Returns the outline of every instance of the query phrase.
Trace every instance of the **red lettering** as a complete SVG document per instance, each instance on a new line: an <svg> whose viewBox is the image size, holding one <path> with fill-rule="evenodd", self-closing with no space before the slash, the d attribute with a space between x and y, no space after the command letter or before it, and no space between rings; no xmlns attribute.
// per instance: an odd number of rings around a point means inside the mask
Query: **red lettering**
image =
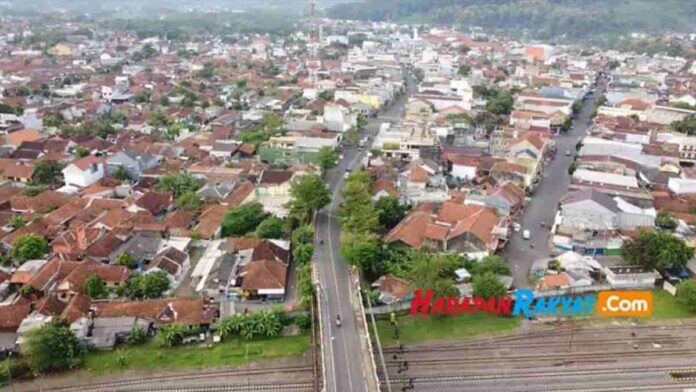
<svg viewBox="0 0 696 392"><path fill-rule="evenodd" d="M427 315L431 304L433 292L432 289L427 289L425 292L425 297L422 296L422 289L417 289L414 294L411 304L410 314L415 315L419 313L424 316Z"/></svg>
<svg viewBox="0 0 696 392"><path fill-rule="evenodd" d="M486 301L481 297L476 296L478 297L473 297L473 313L475 313L479 311L483 311Z"/></svg>
<svg viewBox="0 0 696 392"><path fill-rule="evenodd" d="M485 314L486 313L494 313L496 308L496 298L494 297L490 297L486 302L483 310Z"/></svg>
<svg viewBox="0 0 696 392"><path fill-rule="evenodd" d="M443 297L438 297L434 302L431 308L430 313L431 314L440 313L438 314L444 315L445 313L445 301Z"/></svg>
<svg viewBox="0 0 696 392"><path fill-rule="evenodd" d="M472 312L472 308L470 306L470 298L468 297L464 297L466 298L462 298L458 311L458 315L459 314L463 312L470 313Z"/></svg>
<svg viewBox="0 0 696 392"><path fill-rule="evenodd" d="M497 313L499 315L510 315L512 312L511 307L512 309L512 301L511 297L505 297L503 298L499 298L498 300Z"/></svg>
<svg viewBox="0 0 696 392"><path fill-rule="evenodd" d="M447 300L447 314L450 315L458 315L461 313L459 304L461 300L457 297L448 297Z"/></svg>

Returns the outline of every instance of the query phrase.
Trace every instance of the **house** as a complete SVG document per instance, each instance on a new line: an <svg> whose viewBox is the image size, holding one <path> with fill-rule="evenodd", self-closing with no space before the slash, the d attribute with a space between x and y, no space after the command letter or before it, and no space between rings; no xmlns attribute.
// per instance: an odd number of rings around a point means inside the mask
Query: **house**
<svg viewBox="0 0 696 392"><path fill-rule="evenodd" d="M202 199L210 201L215 201L219 202L224 200L229 197L237 184L236 182L230 181L225 181L223 182L209 182L205 184L196 192Z"/></svg>
<svg viewBox="0 0 696 392"><path fill-rule="evenodd" d="M478 173L479 159L475 157L465 156L457 156L453 157L450 157L448 161L450 162L451 168L451 176L459 179L466 180L471 180L477 177Z"/></svg>
<svg viewBox="0 0 696 392"><path fill-rule="evenodd" d="M43 138L43 135L36 129L30 129L28 128L9 133L5 137L5 144L18 148L22 143L27 142L36 141Z"/></svg>
<svg viewBox="0 0 696 392"><path fill-rule="evenodd" d="M505 239L505 234L507 230L502 228L500 220L492 210L482 206L458 204L453 202L444 202L440 208L439 214L432 214L426 211L414 210L407 216L385 236L385 243L400 243L416 249L424 248L441 251L454 251L468 256L472 258L479 259L495 252L499 247L500 241Z"/></svg>
<svg viewBox="0 0 696 392"><path fill-rule="evenodd" d="M160 270L166 272L175 283L179 284L190 268L190 259L188 253L184 252L173 247L168 247L157 254L148 266L148 271Z"/></svg>
<svg viewBox="0 0 696 392"><path fill-rule="evenodd" d="M130 206L128 210L135 212L141 210L148 211L153 215L157 215L169 209L173 203L173 193L169 191L164 192L148 191L137 200L134 205Z"/></svg>
<svg viewBox="0 0 696 392"><path fill-rule="evenodd" d="M539 281L537 285L538 289L542 291L545 290L559 290L568 289L571 284L570 280L564 272L559 274L545 275Z"/></svg>
<svg viewBox="0 0 696 392"><path fill-rule="evenodd" d="M88 186L98 181L104 177L104 166L100 159L94 156L87 156L72 163L62 170L66 185L72 185L83 188Z"/></svg>
<svg viewBox="0 0 696 392"><path fill-rule="evenodd" d="M374 182L373 191L373 195L372 200L375 202L384 197L398 198L399 193L396 187L393 182L384 178L380 178Z"/></svg>
<svg viewBox="0 0 696 392"><path fill-rule="evenodd" d="M570 229L582 231L597 231L602 232L614 230L634 230L638 228L653 228L656 215L654 208L643 209L630 203L619 197L613 197L593 189L571 192L561 199L561 211L562 219L561 226L566 230Z"/></svg>
<svg viewBox="0 0 696 392"><path fill-rule="evenodd" d="M384 304L389 304L409 300L413 294L413 290L409 282L392 275L384 275L372 283L372 287L379 293L378 301Z"/></svg>
<svg viewBox="0 0 696 392"><path fill-rule="evenodd" d="M215 313L215 309L206 305L202 299L181 299L173 298L171 299L158 299L138 301L118 301L98 302L93 304L92 308L95 318L105 318L134 317L145 320L151 323L156 327L173 324L197 327L206 327L213 323Z"/></svg>
<svg viewBox="0 0 696 392"><path fill-rule="evenodd" d="M115 289L123 285L130 276L131 272L127 267L114 265L106 265L92 261L85 261L74 269L61 281L57 285L54 292L58 295L58 299L66 303L76 295L80 294L84 294L84 286L87 279L90 275L95 274L104 282L107 288Z"/></svg>
<svg viewBox="0 0 696 392"><path fill-rule="evenodd" d="M293 172L282 170L264 170L259 177L256 188L256 196L289 196L291 182L293 178Z"/></svg>
<svg viewBox="0 0 696 392"><path fill-rule="evenodd" d="M654 270L644 268L636 266L623 266L604 267L604 272L607 282L615 289L653 289L661 278L660 274Z"/></svg>
<svg viewBox="0 0 696 392"><path fill-rule="evenodd" d="M125 170L131 180L138 181L142 175L144 171L156 168L160 163L160 159L153 155L146 153L140 153L129 151L121 151L108 157L105 162L107 174L112 177L120 168Z"/></svg>

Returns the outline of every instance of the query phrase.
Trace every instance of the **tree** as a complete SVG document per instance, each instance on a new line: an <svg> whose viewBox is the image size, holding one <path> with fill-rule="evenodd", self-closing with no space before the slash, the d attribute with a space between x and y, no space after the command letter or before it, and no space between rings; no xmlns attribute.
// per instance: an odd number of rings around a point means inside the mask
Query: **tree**
<svg viewBox="0 0 696 392"><path fill-rule="evenodd" d="M322 91L322 92L318 94L318 97L323 100L326 101L332 101L334 96L334 94L330 91Z"/></svg>
<svg viewBox="0 0 696 392"><path fill-rule="evenodd" d="M77 159L82 158L90 155L90 150L82 146L77 146L73 151L73 153Z"/></svg>
<svg viewBox="0 0 696 392"><path fill-rule="evenodd" d="M458 295L458 291L455 287L455 271L463 267L466 261L463 257L455 254L435 254L425 251L411 252L409 260L406 261L407 265L406 278L413 283L413 288L432 289L435 296L451 296Z"/></svg>
<svg viewBox="0 0 696 392"><path fill-rule="evenodd" d="M281 219L274 216L270 216L265 219L256 227L255 236L259 238L274 239L280 239L284 237L285 231L284 229L285 225L285 221Z"/></svg>
<svg viewBox="0 0 696 392"><path fill-rule="evenodd" d="M302 225L295 229L292 233L291 237L291 241L293 246L297 246L303 244L314 243L314 228L310 225Z"/></svg>
<svg viewBox="0 0 696 392"><path fill-rule="evenodd" d="M502 257L495 255L485 256L479 263L474 264L474 271L471 271L472 275L476 274L481 275L489 272L498 275L504 275L509 276L511 273L508 263Z"/></svg>
<svg viewBox="0 0 696 392"><path fill-rule="evenodd" d="M582 110L583 106L583 102L582 100L578 100L574 102L572 106L572 112L573 114L577 114Z"/></svg>
<svg viewBox="0 0 696 392"><path fill-rule="evenodd" d="M62 168L61 164L55 161L49 160L44 161L39 161L35 163L34 167L34 171L32 179L33 183L39 185L51 185L57 183L58 178L61 173Z"/></svg>
<svg viewBox="0 0 696 392"><path fill-rule="evenodd" d="M25 224L24 218L20 215L13 215L10 219L10 226L15 230L20 228L24 226Z"/></svg>
<svg viewBox="0 0 696 392"><path fill-rule="evenodd" d="M315 212L330 203L331 199L331 192L321 178L313 174L307 174L293 180L290 191L291 200L288 204L289 214L300 222L309 222L312 218Z"/></svg>
<svg viewBox="0 0 696 392"><path fill-rule="evenodd" d="M119 166L113 173L111 176L115 179L122 181L126 181L130 179L128 171L122 166Z"/></svg>
<svg viewBox="0 0 696 392"><path fill-rule="evenodd" d="M655 225L660 228L667 230L673 231L677 227L678 223L677 222L672 215L667 212L663 211L659 211L655 219Z"/></svg>
<svg viewBox="0 0 696 392"><path fill-rule="evenodd" d="M292 252L293 256L293 259L297 265L303 265L308 264L312 257L314 252L314 245L310 243L302 244L294 247Z"/></svg>
<svg viewBox="0 0 696 392"><path fill-rule="evenodd" d="M134 325L129 334L126 338L126 344L130 346L134 346L142 344L146 341L147 337L146 331L139 325Z"/></svg>
<svg viewBox="0 0 696 392"><path fill-rule="evenodd" d="M686 266L687 262L693 257L694 250L690 248L681 240L668 233L659 231L641 231L636 239L625 241L622 247L622 255L623 259L631 264L640 266L646 268L654 268L658 269L673 268L681 269Z"/></svg>
<svg viewBox="0 0 696 392"><path fill-rule="evenodd" d="M151 299L160 298L170 288L170 281L167 273L163 271L156 271L151 273L134 275L129 278L124 287L124 295L132 299Z"/></svg>
<svg viewBox="0 0 696 392"><path fill-rule="evenodd" d="M578 167L578 163L575 161L573 161L569 166L567 171L570 176L572 176L577 169Z"/></svg>
<svg viewBox="0 0 696 392"><path fill-rule="evenodd" d="M173 324L169 325L166 325L162 327L157 331L156 340L158 344L163 347L172 347L178 345L182 343L184 338L189 331L188 326L179 324Z"/></svg>
<svg viewBox="0 0 696 392"><path fill-rule="evenodd" d="M130 269L132 269L136 267L137 266L137 262L129 252L123 252L116 257L116 263L119 265L124 266Z"/></svg>
<svg viewBox="0 0 696 392"><path fill-rule="evenodd" d="M375 203L375 207L380 225L386 230L390 230L400 222L406 215L409 209L408 206L402 205L400 204L398 199L390 196L391 197L382 197Z"/></svg>
<svg viewBox="0 0 696 392"><path fill-rule="evenodd" d="M153 113L152 114L147 122L152 126L156 128L164 127L168 126L171 122L167 116L166 114L161 111L157 111ZM162 97L165 98L167 97ZM167 101L168 103L168 98Z"/></svg>
<svg viewBox="0 0 696 392"><path fill-rule="evenodd" d="M339 220L342 225L344 231L355 232L376 232L379 224L379 217L377 211L372 203L372 183L368 175L364 172L355 172L349 177L342 193L343 201L339 209Z"/></svg>
<svg viewBox="0 0 696 392"><path fill-rule="evenodd" d="M696 115L691 115L681 120L674 121L670 125L671 129L677 132L689 135L696 135Z"/></svg>
<svg viewBox="0 0 696 392"><path fill-rule="evenodd" d="M170 102L169 98L165 95L164 95L160 97L158 101L158 104L162 106L169 106Z"/></svg>
<svg viewBox="0 0 696 392"><path fill-rule="evenodd" d="M333 149L327 146L325 146L319 150L317 159L318 159L320 169L325 172L334 168L338 165L339 157L338 153Z"/></svg>
<svg viewBox="0 0 696 392"><path fill-rule="evenodd" d="M500 298L505 296L507 291L505 287L495 274L491 272L487 272L472 279L472 287L474 296L486 298Z"/></svg>
<svg viewBox="0 0 696 392"><path fill-rule="evenodd" d="M43 258L49 251L49 247L47 242L43 237L32 234L29 234L18 237L12 244L12 254L13 258L21 262L24 262L28 260L39 259Z"/></svg>
<svg viewBox="0 0 696 392"><path fill-rule="evenodd" d="M341 234L340 241L340 251L342 256L346 262L357 267L360 272L370 280L378 278L383 269L381 244L377 234L369 232L352 232L344 230Z"/></svg>
<svg viewBox="0 0 696 392"><path fill-rule="evenodd" d="M83 290L86 295L92 299L102 299L107 297L108 293L105 283L96 273L91 273L85 281Z"/></svg>
<svg viewBox="0 0 696 392"><path fill-rule="evenodd" d="M486 111L490 112L490 113L499 115L502 114L509 114L512 110L514 101L511 93L506 91L505 92L501 92L488 99L485 106Z"/></svg>
<svg viewBox="0 0 696 392"><path fill-rule="evenodd" d="M458 48L459 53L465 55L470 52L471 49L472 48L466 45L463 45Z"/></svg>
<svg viewBox="0 0 696 392"><path fill-rule="evenodd" d="M178 209L184 211L191 212L195 212L199 211L201 207L203 202L201 198L197 193L189 191L189 192L184 193L176 199L176 204Z"/></svg>
<svg viewBox="0 0 696 392"><path fill-rule="evenodd" d="M74 334L72 333L68 324L58 318L54 318L45 324L30 336L28 344L30 363L35 372L40 373L48 371L57 371L77 368L83 363L86 350L84 346Z"/></svg>
<svg viewBox="0 0 696 392"><path fill-rule="evenodd" d="M688 279L681 282L677 285L677 299L681 302L693 312L696 312L696 281L692 279Z"/></svg>
<svg viewBox="0 0 696 392"><path fill-rule="evenodd" d="M605 94L602 94L598 97L597 102L597 106L601 106L605 105L608 101L608 100Z"/></svg>
<svg viewBox="0 0 696 392"><path fill-rule="evenodd" d="M561 133L566 133L571 130L572 126L572 119L567 117L561 125L560 129Z"/></svg>
<svg viewBox="0 0 696 392"><path fill-rule="evenodd" d="M471 71L471 67L469 65L465 64L463 65L461 65L458 70L458 75L463 76L465 77L469 75Z"/></svg>
<svg viewBox="0 0 696 392"><path fill-rule="evenodd" d="M252 202L243 204L228 211L221 225L222 233L222 237L245 235L255 230L260 223L265 219L266 215L261 204L257 202Z"/></svg>
<svg viewBox="0 0 696 392"><path fill-rule="evenodd" d="M173 174L162 177L157 183L155 188L160 191L172 191L174 196L176 199L184 193L195 192L203 185L201 180L186 173L181 174Z"/></svg>

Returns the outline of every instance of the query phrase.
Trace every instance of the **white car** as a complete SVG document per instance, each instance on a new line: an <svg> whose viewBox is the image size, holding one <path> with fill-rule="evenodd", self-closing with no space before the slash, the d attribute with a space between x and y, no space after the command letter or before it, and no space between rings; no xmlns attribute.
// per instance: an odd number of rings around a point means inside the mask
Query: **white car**
<svg viewBox="0 0 696 392"><path fill-rule="evenodd" d="M522 234L523 239L528 240L530 239L530 231L528 230L524 230L523 235Z"/></svg>
<svg viewBox="0 0 696 392"><path fill-rule="evenodd" d="M515 232L519 232L521 229L521 224L519 223L514 223L513 228Z"/></svg>

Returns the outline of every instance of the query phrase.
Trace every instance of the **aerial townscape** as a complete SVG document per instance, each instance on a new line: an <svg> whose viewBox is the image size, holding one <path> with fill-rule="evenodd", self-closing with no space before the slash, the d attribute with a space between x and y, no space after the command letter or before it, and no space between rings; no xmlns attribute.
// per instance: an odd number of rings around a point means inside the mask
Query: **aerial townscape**
<svg viewBox="0 0 696 392"><path fill-rule="evenodd" d="M0 389L10 391L311 391L315 392L478 391L696 391L696 9L690 1L506 0L395 0L356 2L339 0L123 1L12 0L0 3Z"/></svg>

